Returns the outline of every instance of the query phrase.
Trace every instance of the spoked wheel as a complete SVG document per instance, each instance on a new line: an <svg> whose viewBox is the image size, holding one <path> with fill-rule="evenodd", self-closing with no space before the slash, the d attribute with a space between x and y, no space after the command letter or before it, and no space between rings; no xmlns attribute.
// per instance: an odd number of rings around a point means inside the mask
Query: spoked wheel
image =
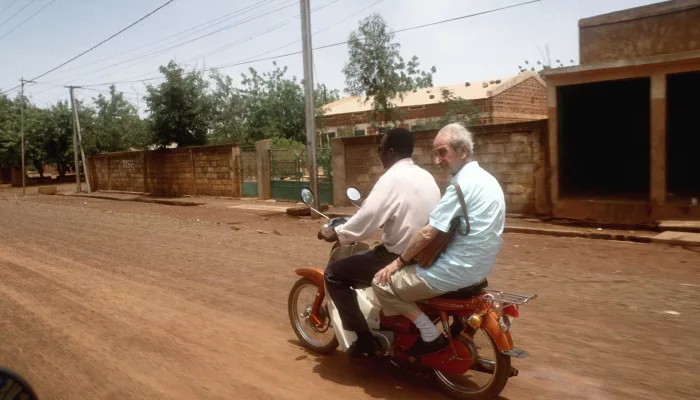
<svg viewBox="0 0 700 400"><path fill-rule="evenodd" d="M303 346L313 351L320 353L329 353L336 349L339 344L335 336L334 331L331 326L331 320L325 298L321 306L320 318L323 323L321 327L314 326L309 319L316 295L318 291L318 287L309 278L301 278L295 283L290 292L288 302L288 309L290 321L294 331Z"/></svg>
<svg viewBox="0 0 700 400"><path fill-rule="evenodd" d="M467 400L489 400L498 396L504 388L510 375L511 367L510 357L502 354L496 346L495 342L488 332L480 328L475 335L473 343L463 332L457 339L474 351L475 356L472 368L464 374L460 375L444 373L438 370L434 371L437 382L442 392L454 399Z"/></svg>

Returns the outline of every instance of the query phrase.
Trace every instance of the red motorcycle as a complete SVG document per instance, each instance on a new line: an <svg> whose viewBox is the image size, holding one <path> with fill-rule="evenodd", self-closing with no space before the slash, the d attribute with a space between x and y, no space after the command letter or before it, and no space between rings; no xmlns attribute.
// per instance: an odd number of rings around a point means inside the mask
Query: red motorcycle
<svg viewBox="0 0 700 400"><path fill-rule="evenodd" d="M538 296L527 296L485 289L485 287L468 288L419 302L419 306L434 322L450 342L450 346L442 351L416 359L406 356L405 352L420 336L419 330L410 320L402 316L384 316L371 288L356 288L358 300L374 336L379 340L383 357L396 367L403 368L427 378L435 378L441 391L454 399L481 400L496 398L504 388L509 378L518 375L518 370L511 366L511 358L523 358L527 356L526 352L514 346L510 331L513 320L519 316L519 306L528 303ZM330 353L339 347L345 352L356 337L355 333L342 330L342 323L331 299L326 296L322 268L302 268L294 271L301 277L291 289L288 302L289 318L294 331L304 347L318 353ZM337 242L332 247L329 263L367 249L369 245L360 242L345 246ZM342 217L331 219L310 207L315 212L329 220L328 226L336 227L348 221ZM305 188L302 192L302 199L309 207L313 202L313 194ZM347 195L354 203L361 198L356 188L350 188Z"/></svg>

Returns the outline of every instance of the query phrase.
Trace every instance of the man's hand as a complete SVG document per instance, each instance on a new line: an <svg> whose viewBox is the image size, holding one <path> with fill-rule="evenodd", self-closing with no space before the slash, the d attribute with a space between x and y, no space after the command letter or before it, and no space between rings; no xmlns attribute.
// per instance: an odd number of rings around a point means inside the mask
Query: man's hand
<svg viewBox="0 0 700 400"><path fill-rule="evenodd" d="M375 279L379 285L384 285L389 282L392 275L396 272L401 269L402 266L399 260L397 259L378 272L375 276Z"/></svg>
<svg viewBox="0 0 700 400"><path fill-rule="evenodd" d="M317 237L328 242L334 242L338 240L338 238L337 234L333 228L329 227L324 227L318 232Z"/></svg>

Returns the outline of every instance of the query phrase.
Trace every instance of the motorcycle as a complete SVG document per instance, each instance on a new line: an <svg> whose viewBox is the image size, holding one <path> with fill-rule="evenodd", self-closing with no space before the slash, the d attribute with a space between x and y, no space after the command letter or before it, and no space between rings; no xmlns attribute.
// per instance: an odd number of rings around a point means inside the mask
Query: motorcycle
<svg viewBox="0 0 700 400"><path fill-rule="evenodd" d="M384 316L371 287L355 289L360 307L375 337L381 345L380 356L394 366L436 381L441 391L453 399L468 400L482 400L496 398L504 388L509 378L518 375L518 370L511 366L511 358L526 358L529 353L514 346L510 331L513 322L519 315L519 307L534 300L538 295L528 296L476 287L461 290L418 302L419 306L449 340L450 346L442 351L416 359L406 356L405 352L420 336L419 330L409 319L402 316ZM355 333L344 330L338 313L331 299L325 295L324 268L301 268L294 271L300 277L291 289L288 300L288 311L292 328L303 346L311 351L323 354L332 353L338 346L344 353L356 339ZM331 249L329 263L369 249L369 245L362 242L343 245L336 241ZM315 195L307 189L302 189L302 200L310 209L328 220L326 225L334 228L347 222L347 218L341 217L330 218L311 207ZM348 188L347 195L355 206L359 208L360 192L355 188Z"/></svg>
<svg viewBox="0 0 700 400"><path fill-rule="evenodd" d="M0 366L0 399L15 400L39 400L31 385L16 372L4 367Z"/></svg>

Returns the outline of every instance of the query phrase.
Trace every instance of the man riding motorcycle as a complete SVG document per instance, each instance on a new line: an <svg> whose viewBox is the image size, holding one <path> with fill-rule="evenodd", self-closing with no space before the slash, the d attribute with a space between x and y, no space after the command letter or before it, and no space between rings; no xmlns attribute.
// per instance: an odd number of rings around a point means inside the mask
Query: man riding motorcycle
<svg viewBox="0 0 700 400"><path fill-rule="evenodd" d="M459 228L468 233L464 236L456 235L443 251L428 268L407 264L441 232L448 232L452 219L463 214L462 205L454 184L449 185L444 195L430 215L429 223L416 233L400 256L376 274L373 287L385 316L402 315L410 319L421 332L421 337L405 354L411 357L418 357L439 351L450 345L448 339L439 332L434 324L419 308L415 302L471 286L486 287L486 277L492 272L496 256L499 252L505 219L505 204L503 192L497 180L473 161L473 143L472 134L460 124L450 124L440 130L434 141L433 148L437 163L444 169L449 169L453 176L452 183L457 183L465 202L468 221L461 217Z"/></svg>
<svg viewBox="0 0 700 400"><path fill-rule="evenodd" d="M324 279L327 290L337 309L345 330L356 332L358 339L350 348L348 352L351 357L357 357L363 355L374 355L379 348L360 309L354 289L369 287L376 273L383 267L397 258L399 254L405 250L413 234L422 227L440 198L440 191L432 175L414 164L411 158L414 146L412 132L402 128L393 128L383 136L377 149L383 166L387 170L379 179L357 213L344 224L334 230L330 227L324 228L318 233L318 237L333 243L337 240L344 245L368 239L379 229L383 229L382 244L372 249L332 262L325 270Z"/></svg>

